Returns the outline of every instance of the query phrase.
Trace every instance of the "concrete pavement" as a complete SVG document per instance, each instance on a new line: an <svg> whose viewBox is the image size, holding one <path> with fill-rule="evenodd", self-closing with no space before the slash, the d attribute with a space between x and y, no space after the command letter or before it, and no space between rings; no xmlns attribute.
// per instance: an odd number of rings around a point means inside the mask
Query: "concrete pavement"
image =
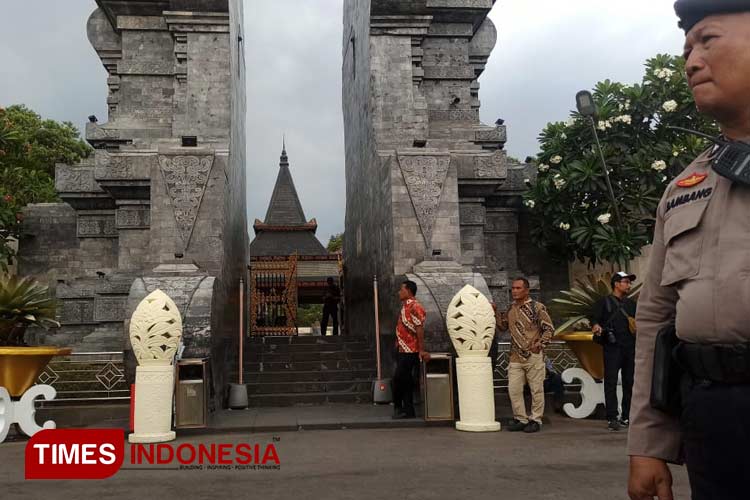
<svg viewBox="0 0 750 500"><path fill-rule="evenodd" d="M625 454L626 432L612 433L606 430L604 421L578 421L554 416L540 433L531 435L505 432L484 434L461 433L446 427L402 429L324 430L254 434L238 433L181 437L177 443L275 443L281 463L280 470L121 470L115 477L104 481L26 482L23 478L24 441L0 444L0 489L2 500L97 498L117 499L154 498L165 500L252 498L267 499L451 499L456 498L526 500L540 499L573 500L626 499L627 458ZM675 468L675 499L689 498L687 475L683 468Z"/></svg>

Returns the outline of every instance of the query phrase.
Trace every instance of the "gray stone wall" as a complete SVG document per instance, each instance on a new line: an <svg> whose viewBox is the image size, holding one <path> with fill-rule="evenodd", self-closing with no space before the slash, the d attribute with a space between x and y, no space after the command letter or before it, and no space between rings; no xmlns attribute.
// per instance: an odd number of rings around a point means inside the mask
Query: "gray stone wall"
<svg viewBox="0 0 750 500"><path fill-rule="evenodd" d="M412 82L412 62L411 57L412 49L411 38L407 36L378 36L369 38L370 48L369 60L371 76L361 76L372 80L370 98L373 106L372 121L379 149L412 148L415 139L425 140L427 136L427 119L425 113L417 113L420 97L419 92Z"/></svg>
<svg viewBox="0 0 750 500"><path fill-rule="evenodd" d="M487 16L493 0L420 0L395 2L388 0L346 0L344 18L343 104L346 130L347 214L345 261L347 268L347 308L365 318L372 315L372 306L366 295L351 288L367 288L373 261L386 273L379 272L396 287L404 275L415 276L430 292L422 295L432 316L429 321L431 338L445 340L441 298L452 296L467 279L493 298L500 307L508 306L510 276L525 275L531 280L534 295L539 296L541 285L557 288L561 267L550 265L546 256L529 250L529 242L519 220L524 178L531 176L528 165L510 165L505 151L506 131L504 125L486 126L479 121L479 78L496 43L497 31ZM385 248L371 243L371 236L361 234L362 227L385 228L392 233ZM399 304L392 299L384 307L395 317ZM370 250L369 261L357 256L363 245ZM431 268L425 280L416 269ZM382 161L372 161L374 149ZM366 320L349 320L355 326ZM352 50L354 40L360 50ZM387 171L382 177L379 165Z"/></svg>
<svg viewBox="0 0 750 500"><path fill-rule="evenodd" d="M231 371L239 325L238 285L246 269L247 236L245 157L245 71L242 36L242 1L212 2L215 12L193 12L185 9L155 10L152 3L101 0L88 22L89 39L109 74L109 122L87 124L86 136L96 153L80 165L59 165L55 184L66 204L27 207L27 236L22 240L20 273L35 275L50 283L61 303L58 313L63 326L55 336L32 332L40 342L66 343L77 350L125 350L128 367L133 365L125 322L143 295L158 286L174 294L186 314L186 356L212 355L215 403L223 399L224 373ZM197 148L183 145L182 136L196 136ZM190 2L171 2L186 7Z"/></svg>
<svg viewBox="0 0 750 500"><path fill-rule="evenodd" d="M211 306L212 314L212 328L211 346L214 380L215 401L218 405L223 403L226 384L233 381L226 378L237 362L239 319L239 281L242 276L247 288L247 251L249 244L246 199L246 73L242 27L243 23L243 5L241 0L230 0L230 66L230 106L229 110L231 119L229 155L220 210L224 219L222 238L224 250L213 293ZM245 328L247 328L247 315L245 315Z"/></svg>
<svg viewBox="0 0 750 500"><path fill-rule="evenodd" d="M399 170L394 158L378 156L373 120L375 100L371 98L371 53L373 49L369 35L370 25L370 0L351 0L344 3L343 58L342 76L343 84L342 98L345 129L347 205L346 212L344 251L345 259L345 297L346 325L349 335L374 337L373 292L372 277L378 275L381 332L390 338L391 345L384 337L383 346L392 345L398 302L394 295L398 280L393 271L393 250L392 173Z"/></svg>
<svg viewBox="0 0 750 500"><path fill-rule="evenodd" d="M31 276L54 287L57 279L71 279L75 277L97 277L97 272L112 274L117 267L117 235L113 232L114 214L94 214L84 211L78 213L67 204L60 203L30 205L24 208L24 223L18 262L18 274L25 276Z"/></svg>

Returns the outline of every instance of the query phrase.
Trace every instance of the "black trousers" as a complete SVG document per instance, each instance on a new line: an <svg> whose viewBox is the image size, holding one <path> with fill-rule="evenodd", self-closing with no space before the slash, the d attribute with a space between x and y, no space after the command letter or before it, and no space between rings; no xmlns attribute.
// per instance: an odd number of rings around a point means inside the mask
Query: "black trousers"
<svg viewBox="0 0 750 500"><path fill-rule="evenodd" d="M683 408L680 422L683 438L683 449L691 486L693 500L737 500L750 498L749 488L750 476L750 385L727 385L708 382L696 382L687 377L683 382Z"/></svg>
<svg viewBox="0 0 750 500"><path fill-rule="evenodd" d="M606 416L609 421L618 418L618 400L617 395L618 373L621 372L622 386L621 418L624 420L629 419L630 406L633 386L635 348L634 344L624 345L619 343L604 345L604 384Z"/></svg>
<svg viewBox="0 0 750 500"><path fill-rule="evenodd" d="M325 336L327 333L328 319L330 315L333 319L333 334L334 336L338 335L338 331L339 327L338 322L338 310L337 306L324 306L323 311L321 322L321 335Z"/></svg>
<svg viewBox="0 0 750 500"><path fill-rule="evenodd" d="M419 355L416 353L405 353L399 352L397 355L397 364L395 373L393 377L392 386L394 405L397 412L402 411L410 416L414 416L415 412L413 398L415 383L414 370L419 366Z"/></svg>

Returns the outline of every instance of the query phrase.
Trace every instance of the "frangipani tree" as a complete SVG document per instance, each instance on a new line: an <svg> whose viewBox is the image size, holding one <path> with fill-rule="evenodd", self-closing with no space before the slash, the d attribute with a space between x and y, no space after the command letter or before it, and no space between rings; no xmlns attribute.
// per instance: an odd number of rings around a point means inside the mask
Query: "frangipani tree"
<svg viewBox="0 0 750 500"><path fill-rule="evenodd" d="M529 181L523 201L533 215L532 236L537 243L562 259L577 259L593 264L606 261L624 264L640 254L641 248L651 242L656 207L669 181L706 148L705 140L667 127L677 126L713 134L719 133L715 124L697 111L684 74L684 59L675 56L659 55L646 62L646 72L640 84L628 85L607 80L596 85L593 94L599 111L595 121L612 182L617 205L622 217L620 225L615 221L613 204L606 185L601 161L589 120L573 111L568 122L549 123L539 137L541 150L537 158L537 178Z"/></svg>

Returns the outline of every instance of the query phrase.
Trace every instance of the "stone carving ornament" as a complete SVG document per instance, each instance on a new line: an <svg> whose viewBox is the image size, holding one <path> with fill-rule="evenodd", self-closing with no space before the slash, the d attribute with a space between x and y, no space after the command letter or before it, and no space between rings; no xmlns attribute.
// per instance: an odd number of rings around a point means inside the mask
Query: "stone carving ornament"
<svg viewBox="0 0 750 500"><path fill-rule="evenodd" d="M445 155L439 156L399 156L399 164L422 232L427 246L431 244L433 229L450 164L450 156Z"/></svg>
<svg viewBox="0 0 750 500"><path fill-rule="evenodd" d="M488 178L495 179L507 177L506 167L504 163L504 158L502 153L497 152L496 154L490 155L477 156L475 160L475 170L474 168L475 177L480 178Z"/></svg>
<svg viewBox="0 0 750 500"><path fill-rule="evenodd" d="M470 285L465 285L454 297L448 307L446 321L449 334L459 357L468 356L486 356L489 352L495 333L496 324L494 311L490 303L483 294Z"/></svg>
<svg viewBox="0 0 750 500"><path fill-rule="evenodd" d="M131 317L130 328L130 338L134 353L139 363L136 372L135 389L134 432L128 438L131 443L149 443L169 441L175 439L175 432L171 430L172 420L172 403L174 392L174 370L172 363L178 348L182 332L182 320L178 308L172 299L160 290L155 290L141 301Z"/></svg>
<svg viewBox="0 0 750 500"><path fill-rule="evenodd" d="M482 293L470 285L467 285L455 295L448 308L446 323L449 334L459 357L456 361L456 370L461 421L456 422L456 430L475 432L492 432L500 430L500 424L495 421L495 411L492 362L487 355L494 337L495 329L495 314L489 302Z"/></svg>
<svg viewBox="0 0 750 500"><path fill-rule="evenodd" d="M130 326L130 338L134 353L140 365L157 364L170 365L177 351L182 333L182 319L177 306L172 299L160 290L155 290L141 301L132 316Z"/></svg>
<svg viewBox="0 0 750 500"><path fill-rule="evenodd" d="M159 163L173 207L177 228L186 250L189 244L214 161L213 155L199 156L177 156L159 155Z"/></svg>

